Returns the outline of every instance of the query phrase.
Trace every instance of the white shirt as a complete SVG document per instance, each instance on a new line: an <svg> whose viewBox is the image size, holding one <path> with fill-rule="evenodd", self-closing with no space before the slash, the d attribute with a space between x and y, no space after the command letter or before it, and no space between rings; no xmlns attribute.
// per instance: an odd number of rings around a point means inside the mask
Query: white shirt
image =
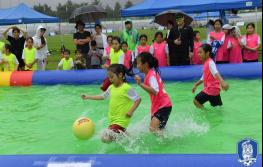
<svg viewBox="0 0 263 167"><path fill-rule="evenodd" d="M241 42L243 45L247 45L247 42L246 35L242 37ZM261 43L261 39L259 35L258 38L257 44L260 45Z"/></svg>
<svg viewBox="0 0 263 167"><path fill-rule="evenodd" d="M209 69L214 78L215 78L215 76L218 72L215 62L212 60L209 62ZM204 78L204 74L203 74L200 80L202 80L203 82Z"/></svg>
<svg viewBox="0 0 263 167"><path fill-rule="evenodd" d="M137 93L133 88L130 88L128 91L128 98L133 101L135 102L136 101L139 99L140 99L140 97ZM101 96L105 97L103 98L105 99L109 99L110 97L110 91L109 87L106 91L101 94Z"/></svg>
<svg viewBox="0 0 263 167"><path fill-rule="evenodd" d="M159 90L159 86L157 80L155 76L151 76L149 81L150 87L152 87L158 94Z"/></svg>

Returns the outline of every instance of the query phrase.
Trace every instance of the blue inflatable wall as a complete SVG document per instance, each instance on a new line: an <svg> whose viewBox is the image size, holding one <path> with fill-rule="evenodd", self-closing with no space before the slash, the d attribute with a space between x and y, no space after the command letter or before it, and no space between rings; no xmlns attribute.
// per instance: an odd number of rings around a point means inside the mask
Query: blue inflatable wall
<svg viewBox="0 0 263 167"><path fill-rule="evenodd" d="M107 74L107 70L92 70L76 71L46 71L45 72L37 71L33 73L32 82L33 85L54 85L59 84L74 85L97 84L102 82L106 78ZM224 78L233 79L258 79L262 78L262 63L245 63L243 64L225 64L217 66L219 71ZM200 78L202 74L202 66L181 66L177 67L168 67L160 69L162 78L165 81L191 81L196 80ZM134 73L138 73L138 69L134 69ZM133 81L133 78L128 78L128 81ZM142 74L139 75L143 76Z"/></svg>

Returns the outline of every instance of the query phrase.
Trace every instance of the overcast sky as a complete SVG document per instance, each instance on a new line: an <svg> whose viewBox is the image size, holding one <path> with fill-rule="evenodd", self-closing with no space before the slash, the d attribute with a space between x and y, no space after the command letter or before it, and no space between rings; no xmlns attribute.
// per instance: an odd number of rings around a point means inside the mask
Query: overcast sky
<svg viewBox="0 0 263 167"><path fill-rule="evenodd" d="M32 7L33 6L39 3L43 4L46 3L54 9L55 9L58 3L62 3L62 4L67 2L67 0L0 0L0 8L6 8L16 6L18 4L23 2ZM117 1L121 3L122 5L125 4L128 0L99 0L104 4L102 5L108 4L113 7ZM95 0L70 0L73 2L92 2ZM142 0L129 0L131 1L135 4L136 3L144 1Z"/></svg>

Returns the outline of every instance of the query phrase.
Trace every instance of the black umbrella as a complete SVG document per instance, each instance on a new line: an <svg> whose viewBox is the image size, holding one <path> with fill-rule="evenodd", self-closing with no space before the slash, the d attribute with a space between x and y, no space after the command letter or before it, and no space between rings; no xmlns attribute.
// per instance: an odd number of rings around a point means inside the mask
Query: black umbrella
<svg viewBox="0 0 263 167"><path fill-rule="evenodd" d="M183 15L185 19L185 23L186 25L190 25L193 20L193 18L187 14L179 10L167 10L169 11L165 11L155 16L155 18L154 22L162 26L167 26L168 21L170 20L174 22L176 25L176 17L179 15Z"/></svg>
<svg viewBox="0 0 263 167"><path fill-rule="evenodd" d="M99 19L105 18L106 17L106 13L104 9L102 7L95 5L89 5L91 6L86 6L80 7L74 10L70 17L69 22L72 23L76 22L76 21L80 20L84 22L95 22Z"/></svg>

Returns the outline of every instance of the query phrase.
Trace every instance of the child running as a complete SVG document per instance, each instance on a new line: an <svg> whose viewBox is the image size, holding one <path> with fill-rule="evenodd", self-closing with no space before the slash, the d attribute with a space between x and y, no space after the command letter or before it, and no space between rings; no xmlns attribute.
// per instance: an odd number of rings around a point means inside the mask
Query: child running
<svg viewBox="0 0 263 167"><path fill-rule="evenodd" d="M130 50L128 50L128 43L126 42L122 42L122 50L124 53L124 66L128 69L130 69L132 66L132 56L133 52Z"/></svg>
<svg viewBox="0 0 263 167"><path fill-rule="evenodd" d="M248 25L247 23L246 30L247 32L245 36L244 34L242 41L244 49L244 54L243 61L246 62L258 62L258 49L260 48L261 42L260 36L255 32L255 24L253 23L249 23Z"/></svg>
<svg viewBox="0 0 263 167"><path fill-rule="evenodd" d="M72 58L70 58L70 52L67 48L64 52L64 58L62 58L62 59L59 63L57 69L60 70L58 69L67 70L72 70L74 67L74 63Z"/></svg>
<svg viewBox="0 0 263 167"><path fill-rule="evenodd" d="M162 32L157 32L155 35L155 41L151 47L150 49L150 53L156 57L158 61L159 67L164 67L170 65L169 57L169 53L168 44L164 41L163 34Z"/></svg>
<svg viewBox="0 0 263 167"><path fill-rule="evenodd" d="M112 84L105 92L100 95L95 96L85 95L81 95L81 98L85 100L89 99L92 100L100 100L109 99L109 111L108 115L109 123L109 129L111 133L105 132L102 137L102 141L106 143L112 142L112 141L116 140L116 134L120 133L125 132L130 122L131 117L141 102L141 98L139 96L135 91L126 81L126 75L131 75L124 65L118 64L112 64L108 69L108 76Z"/></svg>
<svg viewBox="0 0 263 167"><path fill-rule="evenodd" d="M11 53L11 45L7 44L5 44L3 49L2 58L1 63L2 61L3 66L3 70L6 71L17 71L19 66L19 63L15 55Z"/></svg>
<svg viewBox="0 0 263 167"><path fill-rule="evenodd" d="M151 101L151 116L150 131L155 134L159 134L162 129L164 129L166 125L172 110L172 104L170 98L166 92L164 88L164 85L162 81L159 73L158 64L158 60L149 53L143 52L137 58L137 67L140 71L141 72L145 74L144 84L139 76L135 76L135 79L138 85L148 93L149 93Z"/></svg>
<svg viewBox="0 0 263 167"><path fill-rule="evenodd" d="M38 57L37 50L34 46L33 48L33 39L32 37L28 37L26 40L26 46L23 51L22 58L24 60L25 64L25 70L28 71L36 71L37 69L37 65Z"/></svg>
<svg viewBox="0 0 263 167"><path fill-rule="evenodd" d="M200 32L198 31L194 31L194 53L191 61L192 63L190 64L197 65L202 64L202 62L198 55L198 50L202 45Z"/></svg>
<svg viewBox="0 0 263 167"><path fill-rule="evenodd" d="M202 105L208 101L212 104L210 105L214 107L223 105L220 94L220 86L221 86L223 90L228 90L229 86L223 79L219 73L214 62L211 58L212 54L212 47L208 44L203 44L199 49L198 53L204 64L203 70L203 74L200 80L194 84L194 86L191 93L195 93L197 87L203 83L204 83L204 89L195 97L194 101L193 101L196 107L202 109L205 107Z"/></svg>

